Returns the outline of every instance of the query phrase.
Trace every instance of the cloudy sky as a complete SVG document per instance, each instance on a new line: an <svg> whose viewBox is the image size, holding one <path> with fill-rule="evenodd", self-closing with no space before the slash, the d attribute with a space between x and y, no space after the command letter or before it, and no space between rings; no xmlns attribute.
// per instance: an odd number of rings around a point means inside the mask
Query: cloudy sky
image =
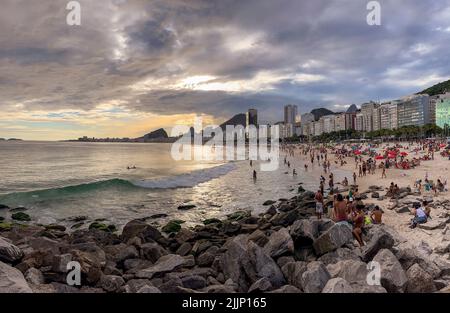
<svg viewBox="0 0 450 313"><path fill-rule="evenodd" d="M275 121L282 118L282 106L288 103L298 104L300 112L306 112L317 106L338 110L351 103L359 104L369 100L389 100L417 92L436 83L450 78L450 0L381 0L381 26L368 26L366 0L136 0L81 0L81 26L67 26L66 20L68 0L0 0L0 137L15 137L38 140L47 139L55 140L74 138L84 135L100 137L113 136L137 136L160 127L170 128L177 124L190 124L196 114L204 116L205 123L219 123L233 115L253 107L259 109L261 119Z"/></svg>

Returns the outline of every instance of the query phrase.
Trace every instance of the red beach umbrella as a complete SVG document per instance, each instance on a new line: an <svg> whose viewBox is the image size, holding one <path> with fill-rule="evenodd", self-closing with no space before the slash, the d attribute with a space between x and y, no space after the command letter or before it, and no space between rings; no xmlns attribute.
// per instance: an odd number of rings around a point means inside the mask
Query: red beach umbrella
<svg viewBox="0 0 450 313"><path fill-rule="evenodd" d="M355 150L357 151L354 151L355 156L356 155L360 155L362 152L359 150Z"/></svg>
<svg viewBox="0 0 450 313"><path fill-rule="evenodd" d="M406 152L401 152L400 155L402 156L406 156L409 154Z"/></svg>
<svg viewBox="0 0 450 313"><path fill-rule="evenodd" d="M385 158L384 157L380 155L378 155L374 158L377 160L381 160Z"/></svg>

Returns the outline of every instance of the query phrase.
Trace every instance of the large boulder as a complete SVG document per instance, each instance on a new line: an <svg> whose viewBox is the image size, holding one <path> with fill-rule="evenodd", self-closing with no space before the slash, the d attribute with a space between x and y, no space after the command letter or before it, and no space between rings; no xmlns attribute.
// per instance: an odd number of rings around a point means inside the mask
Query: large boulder
<svg viewBox="0 0 450 313"><path fill-rule="evenodd" d="M264 247L264 251L273 258L276 258L288 252L292 253L294 250L294 244L292 239L287 229L282 227L279 231L273 233L270 237L268 243Z"/></svg>
<svg viewBox="0 0 450 313"><path fill-rule="evenodd" d="M22 273L18 270L0 261L0 293L32 293L32 291L25 279Z"/></svg>
<svg viewBox="0 0 450 313"><path fill-rule="evenodd" d="M186 258L179 255L173 254L169 254L161 257L159 259L155 264L145 269L141 270L136 273L136 278L145 278L149 279L166 273L171 272L188 265L191 261Z"/></svg>
<svg viewBox="0 0 450 313"><path fill-rule="evenodd" d="M380 263L381 279L381 283L384 288L389 292L395 293L404 292L405 290L408 279L405 272L402 267L400 263L395 256L390 250L386 249L381 249L374 258L373 261Z"/></svg>
<svg viewBox="0 0 450 313"><path fill-rule="evenodd" d="M325 254L318 258L318 261L320 261L327 265L332 264L334 264L340 261L347 260L359 260L360 258L360 254L358 249L350 249L346 247L341 247L334 251L329 252Z"/></svg>
<svg viewBox="0 0 450 313"><path fill-rule="evenodd" d="M302 219L294 222L294 223L290 228L290 234L293 240L296 247L311 246L317 237L319 233L319 229L320 221L311 219Z"/></svg>
<svg viewBox="0 0 450 313"><path fill-rule="evenodd" d="M302 284L304 292L309 293L321 293L327 283L331 277L327 269L323 263L315 261L308 264L306 270L302 276Z"/></svg>
<svg viewBox="0 0 450 313"><path fill-rule="evenodd" d="M293 211L279 213L275 214L270 220L270 224L271 223L276 226L282 226L286 227L292 224L299 218L299 214L298 210L291 210Z"/></svg>
<svg viewBox="0 0 450 313"><path fill-rule="evenodd" d="M387 290L383 287L379 285L370 285L365 281L359 281L350 284L353 289L355 293L387 293Z"/></svg>
<svg viewBox="0 0 450 313"><path fill-rule="evenodd" d="M303 273L307 270L307 262L299 261L297 262L290 262L286 264L282 267L282 271L287 282L291 285L301 290L303 289L302 281L302 277Z"/></svg>
<svg viewBox="0 0 450 313"><path fill-rule="evenodd" d="M157 243L153 242L152 243L148 243L144 244L139 248L141 248L140 255L141 253L141 258L146 259L154 263L161 257L168 254L168 252Z"/></svg>
<svg viewBox="0 0 450 313"><path fill-rule="evenodd" d="M0 261L1 261L9 263L14 263L18 261L22 258L24 254L21 249L20 249L14 245L4 239L4 238L0 237Z"/></svg>
<svg viewBox="0 0 450 313"><path fill-rule="evenodd" d="M406 292L411 293L428 293L436 291L436 287L432 276L422 269L418 264L415 264L409 268L406 272L406 277L407 275L408 280L406 288Z"/></svg>
<svg viewBox="0 0 450 313"><path fill-rule="evenodd" d="M301 293L301 290L294 286L290 285L285 285L275 290L270 291L269 293Z"/></svg>
<svg viewBox="0 0 450 313"><path fill-rule="evenodd" d="M444 229L446 225L446 220L440 219L429 219L426 223L420 224L418 224L418 228L420 228L426 230Z"/></svg>
<svg viewBox="0 0 450 313"><path fill-rule="evenodd" d="M273 288L269 279L265 277L262 278L261 278L251 285L248 291L250 293L258 293L267 292L271 290Z"/></svg>
<svg viewBox="0 0 450 313"><path fill-rule="evenodd" d="M328 281L322 291L322 293L354 293L355 291L347 281L343 279L338 277L339 278L333 278Z"/></svg>
<svg viewBox="0 0 450 313"><path fill-rule="evenodd" d="M140 220L132 220L125 225L122 232L122 240L125 242L134 237L139 237L145 242L156 241L162 237L162 236L158 229Z"/></svg>
<svg viewBox="0 0 450 313"><path fill-rule="evenodd" d="M391 249L394 245L395 241L391 234L381 227L374 227L374 233L371 237L369 242L362 248L362 258L364 262L368 262L372 260L374 256L378 253L379 250L384 249Z"/></svg>
<svg viewBox="0 0 450 313"><path fill-rule="evenodd" d="M361 281L366 281L368 271L366 263L359 260L343 260L345 261L340 261L335 264L331 264L327 266L327 269L331 276L331 277L335 278L339 277L350 283Z"/></svg>
<svg viewBox="0 0 450 313"><path fill-rule="evenodd" d="M114 275L105 275L103 276L102 276L100 281L100 285L105 291L110 292L117 292L125 283L124 279L122 277Z"/></svg>
<svg viewBox="0 0 450 313"><path fill-rule="evenodd" d="M333 251L347 243L352 242L353 238L351 226L346 223L336 223L329 229L316 239L313 244L313 247L317 255L322 255L328 252Z"/></svg>
<svg viewBox="0 0 450 313"><path fill-rule="evenodd" d="M434 278L439 278L443 274L443 270L435 263L438 262L443 263L437 260L440 259L433 260L429 254L426 254L421 251L417 247L413 247L408 245L402 245L396 249L396 256L405 271L409 269L413 265L416 263L423 269L427 272ZM450 270L448 273L450 274Z"/></svg>
<svg viewBox="0 0 450 313"><path fill-rule="evenodd" d="M222 257L221 263L223 267L223 272L226 279L231 279L239 285L239 291L246 292L253 283L263 277L267 277L274 288L278 288L284 284L284 278L280 269L274 260L263 249L253 242L248 240L248 236L244 235L240 235L235 237L226 244L227 250Z"/></svg>

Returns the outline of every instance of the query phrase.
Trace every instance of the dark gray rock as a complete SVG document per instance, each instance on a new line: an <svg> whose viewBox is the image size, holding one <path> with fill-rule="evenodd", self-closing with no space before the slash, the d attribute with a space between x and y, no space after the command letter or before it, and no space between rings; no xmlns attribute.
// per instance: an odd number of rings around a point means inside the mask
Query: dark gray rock
<svg viewBox="0 0 450 313"><path fill-rule="evenodd" d="M239 291L246 292L251 285L259 279L266 276L270 281L273 287L277 288L283 285L284 281L283 275L280 269L273 259L260 247L251 241L248 240L248 236L244 235L239 235L227 243L227 249L222 258L223 271L226 279L231 279L239 285Z"/></svg>
<svg viewBox="0 0 450 313"><path fill-rule="evenodd" d="M395 241L391 234L384 229L383 227L376 225L377 226L370 230L374 232L370 240L362 249L362 257L363 261L368 262L372 260L374 256L378 253L379 250L384 249L391 249L394 245Z"/></svg>
<svg viewBox="0 0 450 313"><path fill-rule="evenodd" d="M406 292L411 293L429 293L434 292L437 290L432 276L422 269L418 264L415 264L409 268L406 272L406 277L407 275L408 281L406 287Z"/></svg>
<svg viewBox="0 0 450 313"><path fill-rule="evenodd" d="M6 262L9 263L14 263L20 261L24 255L23 251L19 248L11 243L5 239L1 237L0 238L0 261Z"/></svg>
<svg viewBox="0 0 450 313"><path fill-rule="evenodd" d="M382 249L376 255L373 260L380 264L381 276L381 283L384 288L389 292L397 293L400 292L404 292L408 281L406 274L402 267L400 263L395 256L391 251L386 249Z"/></svg>
<svg viewBox="0 0 450 313"><path fill-rule="evenodd" d="M140 250L141 258L142 258L146 259L154 263L160 259L163 256L168 254L168 252L158 244L156 243L146 243L141 246L141 252Z"/></svg>
<svg viewBox="0 0 450 313"><path fill-rule="evenodd" d="M267 292L271 290L272 289L272 285L269 279L265 277L263 277L251 285L248 291L248 293L258 293Z"/></svg>
<svg viewBox="0 0 450 313"><path fill-rule="evenodd" d="M191 275L193 276L188 276L184 277L181 279L182 283L185 288L194 289L201 289L206 287L206 280L204 277L197 275Z"/></svg>
<svg viewBox="0 0 450 313"><path fill-rule="evenodd" d="M315 261L308 264L306 270L302 276L302 284L304 292L309 293L321 293L328 281L331 277L327 269L323 263Z"/></svg>
<svg viewBox="0 0 450 313"><path fill-rule="evenodd" d="M307 265L308 263L300 261L298 262L293 262L287 263L282 267L282 271L285 278L288 283L293 286L301 290L303 290L302 280L302 276L303 274L307 269Z"/></svg>
<svg viewBox="0 0 450 313"><path fill-rule="evenodd" d="M322 291L322 293L354 293L355 291L347 281L339 277L337 278L333 278L328 281Z"/></svg>
<svg viewBox="0 0 450 313"><path fill-rule="evenodd" d="M103 275L100 280L100 284L103 289L108 292L117 292L125 283L124 279L122 277L113 275Z"/></svg>
<svg viewBox="0 0 450 313"><path fill-rule="evenodd" d="M353 241L353 236L351 227L346 223L336 223L329 229L316 239L313 244L314 249L317 255L322 255L331 251L333 251L342 246Z"/></svg>
<svg viewBox="0 0 450 313"><path fill-rule="evenodd" d="M276 258L286 253L292 253L294 250L294 245L293 241L286 228L283 228L278 231L273 233L269 238L268 243L264 247L264 251L273 258Z"/></svg>
<svg viewBox="0 0 450 313"><path fill-rule="evenodd" d="M296 287L291 285L285 285L275 290L270 291L269 293L302 293L302 291Z"/></svg>
<svg viewBox="0 0 450 313"><path fill-rule="evenodd" d="M31 293L32 291L25 279L22 273L18 270L0 261L0 293Z"/></svg>

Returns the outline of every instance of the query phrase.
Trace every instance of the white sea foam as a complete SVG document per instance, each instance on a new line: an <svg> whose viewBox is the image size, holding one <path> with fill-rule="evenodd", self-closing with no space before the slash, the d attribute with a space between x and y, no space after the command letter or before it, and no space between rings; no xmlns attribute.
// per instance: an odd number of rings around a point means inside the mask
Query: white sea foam
<svg viewBox="0 0 450 313"><path fill-rule="evenodd" d="M192 171L192 172L175 176L164 178L148 180L142 180L133 182L133 184L139 187L151 189L157 189L180 188L186 188L193 187L197 185L222 176L236 169L237 167L233 162L225 164L210 168Z"/></svg>

